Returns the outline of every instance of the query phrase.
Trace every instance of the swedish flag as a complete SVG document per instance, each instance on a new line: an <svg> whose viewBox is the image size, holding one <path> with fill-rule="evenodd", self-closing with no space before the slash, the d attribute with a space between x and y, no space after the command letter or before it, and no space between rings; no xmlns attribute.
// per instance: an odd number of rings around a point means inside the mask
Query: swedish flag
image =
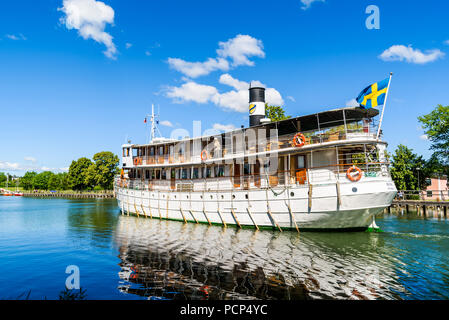
<svg viewBox="0 0 449 320"><path fill-rule="evenodd" d="M359 95L356 100L360 105L360 107L368 109L369 108L377 107L379 105L384 105L385 99L389 84L389 78L386 79L381 81L373 84L364 89Z"/></svg>

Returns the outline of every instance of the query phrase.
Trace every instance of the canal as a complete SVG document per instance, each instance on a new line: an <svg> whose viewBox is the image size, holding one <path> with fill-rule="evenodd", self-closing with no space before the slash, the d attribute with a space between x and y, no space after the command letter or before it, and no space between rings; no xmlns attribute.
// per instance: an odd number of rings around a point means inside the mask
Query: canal
<svg viewBox="0 0 449 320"><path fill-rule="evenodd" d="M121 216L114 199L47 199L0 197L0 299L57 299L65 287L67 266L76 266L80 273L80 285L85 291L87 299L338 299L449 299L449 221L442 217L430 214L424 217L414 212L409 213L393 211L376 217L377 223L384 233L327 233L260 231L230 228Z"/></svg>

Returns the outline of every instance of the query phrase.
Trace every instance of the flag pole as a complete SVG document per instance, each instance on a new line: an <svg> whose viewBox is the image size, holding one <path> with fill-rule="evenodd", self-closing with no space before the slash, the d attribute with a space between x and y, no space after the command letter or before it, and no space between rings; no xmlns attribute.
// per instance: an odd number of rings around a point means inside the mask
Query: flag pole
<svg viewBox="0 0 449 320"><path fill-rule="evenodd" d="M389 92L391 81L393 73L391 72L390 71L390 76L388 85L387 90L383 107L379 124L376 140L378 141L379 139L381 128L382 123L384 114L385 107L386 105Z"/></svg>

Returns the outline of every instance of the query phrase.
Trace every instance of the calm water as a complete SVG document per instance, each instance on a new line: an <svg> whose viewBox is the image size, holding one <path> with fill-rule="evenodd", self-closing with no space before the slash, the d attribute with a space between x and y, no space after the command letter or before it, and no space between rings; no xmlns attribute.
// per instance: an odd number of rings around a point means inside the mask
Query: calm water
<svg viewBox="0 0 449 320"><path fill-rule="evenodd" d="M79 200L18 198L0 197L0 299L21 299L29 293L31 299L56 299L65 286L67 265L79 266L81 286L86 289L87 299L295 299L318 298L357 299L449 299L449 222L443 218L423 218L415 214L396 214L379 216L376 221L385 233L304 233L242 230L146 219L121 216L114 200Z"/></svg>

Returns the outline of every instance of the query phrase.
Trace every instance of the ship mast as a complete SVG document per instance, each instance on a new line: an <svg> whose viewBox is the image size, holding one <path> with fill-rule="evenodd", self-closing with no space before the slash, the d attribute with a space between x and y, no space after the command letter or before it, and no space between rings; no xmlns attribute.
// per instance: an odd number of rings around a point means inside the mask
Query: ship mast
<svg viewBox="0 0 449 320"><path fill-rule="evenodd" d="M160 138L161 136L161 134L157 125L160 122L155 118L157 117L159 117L154 114L154 104L152 104L152 110L150 120L151 124L150 135L150 144L156 137L156 130L159 136Z"/></svg>

